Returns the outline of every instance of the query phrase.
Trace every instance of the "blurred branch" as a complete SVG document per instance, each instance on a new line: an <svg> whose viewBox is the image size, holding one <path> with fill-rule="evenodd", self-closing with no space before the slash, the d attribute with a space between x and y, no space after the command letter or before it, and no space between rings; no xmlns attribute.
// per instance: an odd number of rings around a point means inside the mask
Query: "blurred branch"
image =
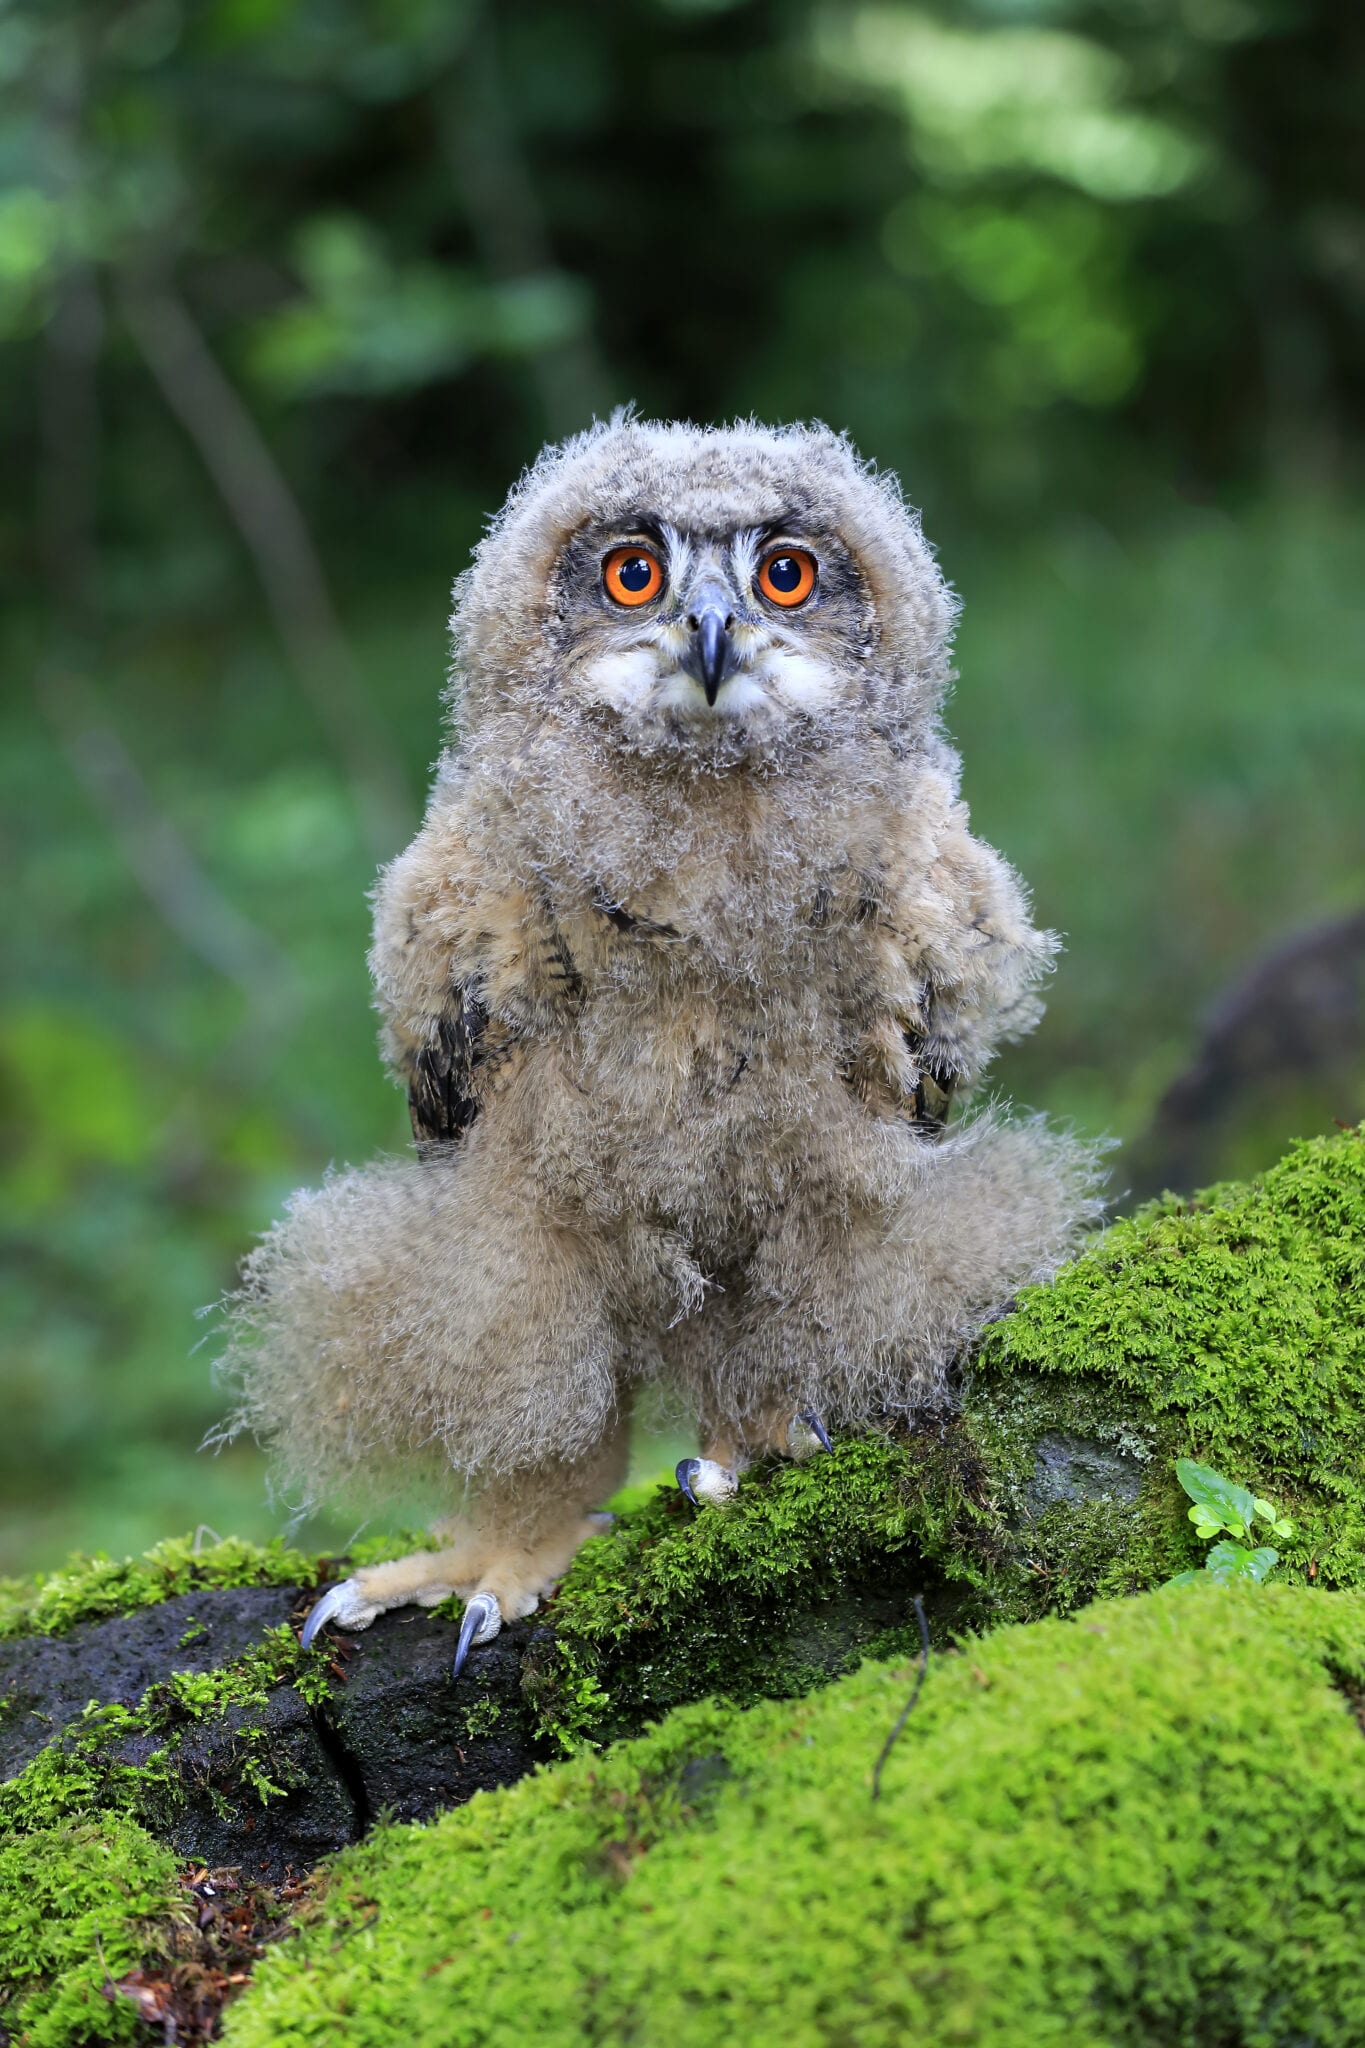
<svg viewBox="0 0 1365 2048"><path fill-rule="evenodd" d="M52 648L33 677L35 697L74 773L106 820L133 873L164 921L195 954L245 992L255 1017L275 1029L298 1009L299 992L289 961L218 890L159 807L81 668L94 663L98 644L97 505L100 433L97 375L105 325L96 269L88 257L70 253L57 282L54 309L42 335L37 416L37 523L40 558L54 609ZM75 26L56 42L46 107L48 134L58 190L67 197L81 186L85 75L83 53Z"/></svg>
<svg viewBox="0 0 1365 2048"><path fill-rule="evenodd" d="M1169 1189L1185 1193L1212 1176L1218 1160L1217 1131L1237 1116L1266 1118L1278 1099L1292 1114L1315 1095L1324 1107L1340 1110L1342 1121L1356 1122L1364 1109L1362 1058L1365 1052L1365 908L1309 927L1274 946L1223 992L1205 1019L1194 1058L1167 1088L1146 1131L1133 1143L1128 1164L1136 1195L1143 1199Z"/></svg>
<svg viewBox="0 0 1365 2048"><path fill-rule="evenodd" d="M157 805L137 765L110 720L93 685L64 666L49 661L35 675L35 694L73 771L105 819L145 895L178 938L207 965L241 989L255 1009L276 1027L299 1007L301 993L287 957L225 897L201 867L182 835Z"/></svg>
<svg viewBox="0 0 1365 2048"><path fill-rule="evenodd" d="M95 268L89 258L69 251L55 286L54 308L42 334L38 374L37 540L40 560L65 638L89 640L95 629L94 569L99 430L97 371L104 338L104 315ZM85 94L85 64L77 23L55 39L51 50L44 109L50 168L59 205L69 208L82 183L81 129Z"/></svg>
<svg viewBox="0 0 1365 2048"><path fill-rule="evenodd" d="M507 282L552 271L556 266L539 202L509 119L496 43L496 8L486 6L472 18L460 55L441 92L437 126L484 266L492 276ZM529 361L548 433L556 438L587 425L592 416L608 409L611 388L607 367L589 335L582 334L551 343L536 351Z"/></svg>
<svg viewBox="0 0 1365 2048"><path fill-rule="evenodd" d="M94 542L99 415L96 374L104 330L103 311L94 270L87 262L73 261L58 283L55 308L46 330L39 371L38 415L40 459L37 466L38 544L46 578L67 636L87 637L93 630Z"/></svg>
<svg viewBox="0 0 1365 2048"><path fill-rule="evenodd" d="M413 806L406 776L391 737L357 669L340 624L306 520L253 417L216 360L181 297L165 278L145 274L121 279L120 303L126 324L165 399L193 441L252 558L275 622L311 706L349 770L374 852L388 858L411 831Z"/></svg>

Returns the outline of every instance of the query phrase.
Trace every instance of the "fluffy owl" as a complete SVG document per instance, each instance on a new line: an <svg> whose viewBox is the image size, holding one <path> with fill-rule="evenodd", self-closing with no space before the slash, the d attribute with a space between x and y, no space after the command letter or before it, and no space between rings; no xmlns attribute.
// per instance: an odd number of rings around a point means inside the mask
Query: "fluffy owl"
<svg viewBox="0 0 1365 2048"><path fill-rule="evenodd" d="M438 1549L358 1572L319 1601L307 1624L361 1628L390 1606L465 1599L458 1659L547 1594L623 1477L632 1394L660 1380L695 1421L701 1453L677 1472L693 1504L721 1504L755 1456L810 1454L835 1430L908 1419L941 1401L962 1344L1020 1284L1053 1272L1095 1210L1093 1159L1070 1137L991 1109L948 1122L1001 1041L1032 1028L1056 939L1034 928L1018 876L969 830L956 757L939 724L956 606L899 488L823 426L698 428L621 416L545 453L521 479L455 590L452 745L441 759L423 829L378 882L372 963L387 1059L408 1092L418 1156L345 1173L298 1197L246 1265L230 1350L245 1425L270 1442L284 1486L309 1503L435 1465L457 1508Z"/></svg>

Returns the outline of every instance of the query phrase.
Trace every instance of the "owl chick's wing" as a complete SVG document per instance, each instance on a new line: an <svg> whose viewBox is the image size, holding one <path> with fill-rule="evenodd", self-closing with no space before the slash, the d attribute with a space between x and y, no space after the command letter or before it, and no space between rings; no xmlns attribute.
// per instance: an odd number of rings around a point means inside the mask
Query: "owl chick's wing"
<svg viewBox="0 0 1365 2048"><path fill-rule="evenodd" d="M428 818L412 844L382 873L375 895L374 938L370 956L386 1062L407 1090L414 1135L421 1144L459 1141L479 1114L493 1083L529 1037L554 1034L582 993L578 975L548 906L533 888L506 875L489 847L499 835L480 805L469 819L462 812L460 794L439 783Z"/></svg>
<svg viewBox="0 0 1365 2048"><path fill-rule="evenodd" d="M479 1112L474 1083L475 1072L487 1053L488 1012L472 984L453 984L446 1007L436 1020L429 1041L416 1052L407 1068L407 1094L413 1134L418 1143L458 1140Z"/></svg>
<svg viewBox="0 0 1365 2048"><path fill-rule="evenodd" d="M946 1127L960 1076L942 1056L931 1056L927 1051L927 1034L907 1023L902 1028L904 1042L915 1068L915 1078L909 1097L910 1119L923 1135L934 1138L940 1136Z"/></svg>
<svg viewBox="0 0 1365 2048"><path fill-rule="evenodd" d="M1024 885L1006 861L968 832L965 808L955 804L944 823L931 864L899 876L886 904L884 986L902 1057L901 1094L912 1120L930 1137L943 1131L954 1096L978 1079L1001 1043L1031 1031L1042 1010L1035 986L1048 970L1059 941L1032 926Z"/></svg>

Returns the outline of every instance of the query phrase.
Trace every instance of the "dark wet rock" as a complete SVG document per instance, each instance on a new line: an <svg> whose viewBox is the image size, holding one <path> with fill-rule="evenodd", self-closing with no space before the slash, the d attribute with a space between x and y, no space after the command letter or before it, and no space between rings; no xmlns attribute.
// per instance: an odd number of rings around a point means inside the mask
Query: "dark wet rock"
<svg viewBox="0 0 1365 2048"><path fill-rule="evenodd" d="M345 1763L334 1754L317 1710L309 1707L290 1686L274 1688L263 1707L227 1709L220 1717L194 1725L176 1742L176 1797L167 1802L159 1832L179 1854L212 1868L238 1867L245 1878L276 1884L310 1869L323 1857L358 1839L364 1829L357 1803L348 1784ZM274 1789L261 1798L262 1780Z"/></svg>
<svg viewBox="0 0 1365 2048"><path fill-rule="evenodd" d="M1142 1482L1145 1462L1106 1443L1054 1432L1040 1438L1036 1446L1033 1472L1023 1494L1028 1511L1035 1515L1056 1504L1076 1505L1086 1502L1109 1500L1127 1504L1136 1503Z"/></svg>
<svg viewBox="0 0 1365 2048"><path fill-rule="evenodd" d="M196 1590L122 1616L78 1624L66 1634L0 1640L0 1699L9 1703L0 1718L0 1781L14 1775L41 1749L80 1716L89 1701L135 1708L149 1687L174 1672L206 1672L230 1663L298 1609L307 1597L298 1589L271 1587Z"/></svg>
<svg viewBox="0 0 1365 2048"><path fill-rule="evenodd" d="M381 1814L401 1820L421 1819L468 1799L474 1791L512 1783L546 1752L534 1746L532 1712L522 1690L522 1657L535 1625L529 1622L508 1626L489 1644L472 1653L458 1682L451 1675L459 1626L414 1610L400 1610L381 1618L359 1638L346 1663L346 1682L338 1687L324 1712L335 1739L354 1772L353 1785L367 1821Z"/></svg>
<svg viewBox="0 0 1365 2048"><path fill-rule="evenodd" d="M474 1654L458 1684L451 1677L458 1625L411 1609L383 1617L365 1634L337 1640L332 1698L313 1706L288 1683L274 1686L255 1704L230 1706L199 1721L160 1707L135 1731L116 1730L97 1750L105 1765L141 1769L158 1759L135 1803L140 1820L182 1855L212 1868L238 1867L248 1879L278 1884L360 1837L378 1815L417 1820L522 1776L545 1750L532 1745L532 1711L522 1693L522 1657L534 1624L517 1624ZM212 1672L235 1662L281 1624L301 1616L313 1596L300 1589L269 1587L196 1591L132 1613L77 1625L68 1634L0 1640L0 1781L14 1777L49 1743L72 1739L88 1703L137 1710L172 1674Z"/></svg>

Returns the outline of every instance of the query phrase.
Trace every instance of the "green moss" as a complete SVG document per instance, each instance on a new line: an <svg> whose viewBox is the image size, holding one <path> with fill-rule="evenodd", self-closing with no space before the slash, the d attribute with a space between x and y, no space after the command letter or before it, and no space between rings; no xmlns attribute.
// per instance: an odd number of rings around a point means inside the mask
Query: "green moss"
<svg viewBox="0 0 1365 2048"><path fill-rule="evenodd" d="M171 1828L186 1796L181 1741L199 1722L228 1718L238 1789L265 1804L294 1788L277 1762L264 1716L276 1689L289 1684L314 1706L329 1696L328 1648L303 1651L289 1626L281 1625L231 1663L212 1672L178 1672L148 1690L136 1707L93 1704L0 1790L0 2037L30 2048L62 2048L148 2039L130 1999L103 1995L120 1976L167 1953L183 1917L173 1855L153 1838Z"/></svg>
<svg viewBox="0 0 1365 2048"><path fill-rule="evenodd" d="M165 1953L168 1938L183 1916L173 1857L132 1820L105 1815L0 1841L0 2031L24 2048L54 2048L145 2040L148 2034L129 1998L105 1993L130 1971L147 1966Z"/></svg>
<svg viewBox="0 0 1365 2048"><path fill-rule="evenodd" d="M31 1582L0 1581L0 1636L62 1633L80 1621L133 1611L199 1588L262 1585L313 1585L318 1578L318 1561L275 1540L263 1546L232 1537L198 1549L192 1536L166 1539L139 1558L116 1561L102 1555L72 1559L65 1570Z"/></svg>
<svg viewBox="0 0 1365 2048"><path fill-rule="evenodd" d="M462 1717L466 1736L472 1742L492 1734L497 1727L502 1715L502 1705L486 1694L463 1710Z"/></svg>
<svg viewBox="0 0 1365 2048"><path fill-rule="evenodd" d="M0 1578L0 1637L63 1633L83 1621L132 1612L199 1588L275 1585L313 1587L335 1562L293 1549L278 1538L262 1545L231 1536L200 1547L193 1535L165 1539L139 1558L112 1559L102 1554L72 1558L63 1570L31 1580ZM436 1543L429 1533L405 1530L371 1537L354 1545L347 1562L352 1567L381 1562Z"/></svg>
<svg viewBox="0 0 1365 2048"><path fill-rule="evenodd" d="M571 1748L579 1739L606 1740L668 1706L715 1691L737 1700L801 1692L853 1663L878 1636L903 1639L911 1579L919 1584L923 1550L938 1541L946 1571L970 1580L974 1566L947 1542L949 1530L980 1512L970 1495L973 1475L958 1466L959 1432L898 1443L876 1438L850 1440L805 1465L771 1464L746 1475L737 1503L726 1511L693 1514L675 1488L666 1488L580 1551L551 1609L554 1632L531 1646L524 1682L546 1731Z"/></svg>
<svg viewBox="0 0 1365 2048"><path fill-rule="evenodd" d="M1025 1291L1014 1313L985 1334L967 1414L996 1476L1005 1510L1019 1513L1042 1423L1134 1451L1147 1465L1140 1499L1130 1512L1131 1532L1105 1568L1086 1564L1069 1596L1145 1583L1199 1559L1171 1465L1176 1456L1189 1455L1272 1497L1295 1522L1294 1538L1280 1546L1288 1572L1322 1585L1355 1585L1365 1576L1365 1135L1354 1132L1301 1144L1259 1181L1211 1190L1187 1203L1168 1199L1113 1227L1050 1285ZM1066 1568L1065 1550L1086 1539L1065 1517L1037 1530L1040 1561L1047 1572Z"/></svg>
<svg viewBox="0 0 1365 2048"><path fill-rule="evenodd" d="M0 1835L25 1835L40 1832L58 1823L111 1814L131 1815L161 1802L175 1783L164 1749L156 1748L139 1763L130 1763L121 1751L126 1742L147 1732L144 1717L119 1705L90 1703L81 1719L41 1751L17 1774L0 1786Z"/></svg>
<svg viewBox="0 0 1365 2048"><path fill-rule="evenodd" d="M152 1729L171 1726L179 1718L201 1720L219 1715L231 1707L264 1706L272 1689L289 1683L309 1705L318 1705L332 1696L328 1672L332 1652L325 1642L304 1651L292 1628L286 1622L266 1631L261 1641L226 1666L204 1672L178 1672L145 1694L141 1710L145 1726Z"/></svg>
<svg viewBox="0 0 1365 2048"><path fill-rule="evenodd" d="M1083 1617L1003 1630L933 1664L922 1698L887 1766L881 1801L870 1799L872 1764L907 1692L908 1665L878 1662L800 1702L685 1707L642 1737L475 1800L428 1827L389 1827L337 1860L324 1906L300 1939L268 1957L226 2031L235 2048L290 2048L321 2041L445 2048L455 2013L468 2043L721 2043L743 2038L872 2044L922 2040L1130 2044L1224 2039L1257 2044L1355 2044L1365 2032L1365 1744L1340 1686L1365 1675L1365 1595L1201 1585L1093 1607Z"/></svg>

